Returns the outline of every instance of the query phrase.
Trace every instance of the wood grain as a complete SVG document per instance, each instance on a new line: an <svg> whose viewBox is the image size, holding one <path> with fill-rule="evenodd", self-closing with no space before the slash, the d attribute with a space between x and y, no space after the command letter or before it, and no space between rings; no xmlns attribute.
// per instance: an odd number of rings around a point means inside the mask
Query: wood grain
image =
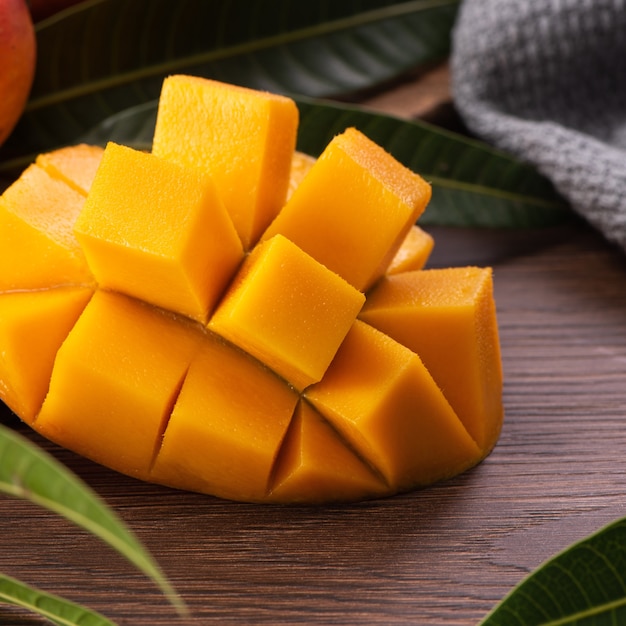
<svg viewBox="0 0 626 626"><path fill-rule="evenodd" d="M120 626L279 624L472 626L530 570L559 550L626 513L626 427L626 263L623 255L582 222L564 229L515 233L432 229L437 242L431 265L493 264L505 379L506 422L497 448L480 466L457 478L422 491L369 503L315 508L244 505L142 483L114 473L49 444L7 415L2 419L58 457L107 500L150 549L192 610L189 619L179 619L155 587L110 550L64 521L21 500L0 499L0 571L103 612ZM44 622L12 607L0 605L0 625L35 626Z"/></svg>
<svg viewBox="0 0 626 626"><path fill-rule="evenodd" d="M19 500L3 499L0 520L0 570L98 609L122 626L202 624L415 624L472 626L524 575L560 549L625 513L626 466L624 417L626 410L626 264L622 255L589 228L579 224L545 239L527 232L529 250L502 258L501 241L493 247L495 284L505 375L506 423L498 446L484 464L453 480L422 491L370 503L316 508L259 506L233 503L136 482L58 449L14 422L15 426L79 473L114 507L152 551L192 609L192 618L178 619L155 588L110 551L64 521ZM458 257L457 232L436 231L439 263L445 264L447 246ZM484 233L464 232L467 243L476 237L476 255L467 247L467 264L488 256L489 246ZM24 626L42 623L11 608L0 606L0 623Z"/></svg>

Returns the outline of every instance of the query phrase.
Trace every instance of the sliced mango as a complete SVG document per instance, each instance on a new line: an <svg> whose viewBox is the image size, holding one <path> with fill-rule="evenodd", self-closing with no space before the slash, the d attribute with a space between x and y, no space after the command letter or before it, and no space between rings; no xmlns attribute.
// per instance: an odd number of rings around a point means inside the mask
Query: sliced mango
<svg viewBox="0 0 626 626"><path fill-rule="evenodd" d="M386 335L363 322L358 321L354 324L322 381L306 390L305 397L353 446L355 450L384 476L391 489L398 491L428 484L452 476L475 464L481 458L481 451L471 437L418 356Z"/></svg>
<svg viewBox="0 0 626 626"><path fill-rule="evenodd" d="M100 164L103 153L103 147L84 144L79 144L61 148L52 152L37 155L36 164L44 169L50 176L61 180L80 193L86 196L89 191L97 170Z"/></svg>
<svg viewBox="0 0 626 626"><path fill-rule="evenodd" d="M209 177L197 171L124 146L108 143L84 207L75 225L75 233L85 252L89 266L101 287L122 292L167 309L173 310L205 322L242 258L243 250L233 225Z"/></svg>
<svg viewBox="0 0 626 626"><path fill-rule="evenodd" d="M93 293L90 288L60 288L38 291L20 291L0 295L0 384L0 398L27 423L32 425L48 391L54 360L60 347Z"/></svg>
<svg viewBox="0 0 626 626"><path fill-rule="evenodd" d="M151 472L151 479L236 500L260 501L264 499L268 490L272 468L298 401L298 395L272 372L243 352L210 335L205 340L191 366L171 415L159 452Z"/></svg>
<svg viewBox="0 0 626 626"><path fill-rule="evenodd" d="M368 296L361 318L418 354L473 437L482 449L490 449L497 442L503 419L502 396L502 368L495 305L492 295L493 289L492 272L490 268L467 267L424 270L385 277Z"/></svg>
<svg viewBox="0 0 626 626"><path fill-rule="evenodd" d="M93 283L93 279L86 262L84 254L73 233L73 226L85 202L85 197L62 181L54 178L36 164L32 164L22 174L3 194L0 201L0 292L7 291Z"/></svg>
<svg viewBox="0 0 626 626"><path fill-rule="evenodd" d="M301 389L320 380L364 303L365 296L282 236L278 235L256 247L249 256L209 322L209 328L266 364L297 388Z"/></svg>
<svg viewBox="0 0 626 626"><path fill-rule="evenodd" d="M299 404L275 467L272 483L267 497L268 501L312 503L316 502L345 501L374 497L385 494L389 490L389 486L381 476L352 450L349 443L343 439L330 423L326 420L307 402L303 401Z"/></svg>
<svg viewBox="0 0 626 626"><path fill-rule="evenodd" d="M396 274L404 272L422 269L426 264L434 247L434 238L427 232L415 224L409 231L399 249L389 265L386 272L388 274Z"/></svg>
<svg viewBox="0 0 626 626"><path fill-rule="evenodd" d="M430 185L354 128L335 137L318 160L293 150L298 110L290 99L192 77L176 76L164 82L152 154L111 143L104 149L80 145L41 155L0 198L0 322L0 397L26 422L44 436L99 463L139 479L236 500L279 503L321 503L387 496L448 478L479 463L495 445L502 421L502 377L491 269L423 270L434 241L415 222L430 197Z"/></svg>
<svg viewBox="0 0 626 626"><path fill-rule="evenodd" d="M357 130L350 128L333 139L305 176L285 206L264 234L262 239L266 240L281 233L318 261L341 276L359 290L366 291L386 270L412 225L426 207L431 195L430 185Z"/></svg>
<svg viewBox="0 0 626 626"><path fill-rule="evenodd" d="M188 167L196 167L211 173L218 186L219 194L231 216L245 248L251 248L267 226L282 208L288 189L292 156L295 148L298 120L298 111L293 100L282 96L195 77L176 75L165 79L160 97L152 153Z"/></svg>
<svg viewBox="0 0 626 626"><path fill-rule="evenodd" d="M58 351L51 377L49 391L34 425L39 432L52 440L110 468L144 479L150 479L150 468L170 413L192 359L200 346L203 333L198 325L120 294L98 289Z"/></svg>

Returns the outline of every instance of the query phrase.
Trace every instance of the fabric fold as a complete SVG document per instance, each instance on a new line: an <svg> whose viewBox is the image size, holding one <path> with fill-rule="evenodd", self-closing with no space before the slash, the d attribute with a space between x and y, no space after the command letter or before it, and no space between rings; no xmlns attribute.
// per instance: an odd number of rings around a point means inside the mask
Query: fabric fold
<svg viewBox="0 0 626 626"><path fill-rule="evenodd" d="M575 210L612 241L626 249L626 45L626 0L463 0L454 30L451 63L453 97L459 113L470 131L478 137L532 164L549 179Z"/></svg>

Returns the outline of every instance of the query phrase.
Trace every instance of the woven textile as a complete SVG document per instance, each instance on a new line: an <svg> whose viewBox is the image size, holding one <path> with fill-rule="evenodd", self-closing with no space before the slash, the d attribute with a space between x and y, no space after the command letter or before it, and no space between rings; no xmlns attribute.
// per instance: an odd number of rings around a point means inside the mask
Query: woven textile
<svg viewBox="0 0 626 626"><path fill-rule="evenodd" d="M529 162L550 179L575 210L613 241L626 248L626 0L463 0L453 35L452 85L456 106L469 129L480 138Z"/></svg>

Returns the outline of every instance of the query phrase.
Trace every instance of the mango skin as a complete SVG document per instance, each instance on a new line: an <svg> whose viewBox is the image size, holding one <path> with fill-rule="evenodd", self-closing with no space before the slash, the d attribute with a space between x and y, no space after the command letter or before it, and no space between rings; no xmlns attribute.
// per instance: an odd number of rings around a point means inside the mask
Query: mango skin
<svg viewBox="0 0 626 626"><path fill-rule="evenodd" d="M347 162L344 176L374 190L370 198L384 198L384 206L399 206L398 218L382 235L386 243L373 254L367 245L378 232L370 223L353 241L367 268L365 273L346 256L334 270L296 243L312 214L309 209L276 219L241 262L227 270L231 281L206 315L147 302L139 292L126 293L101 283L77 242L92 222L82 208L99 197L107 204L106 186L95 194L103 152L84 146L38 157L34 172L49 188L55 217L54 230L71 243L60 254L83 258L78 269L61 283L36 254L28 272L7 262L0 276L0 337L12 348L8 358L0 359L0 395L8 405L40 434L106 466L142 480L246 502L315 504L381 498L447 479L478 464L494 447L502 420L500 355L490 269L465 268L439 275L423 269L434 241L412 222L429 198L429 185L388 158L354 129L333 141L330 163ZM292 152L294 181L286 205L310 207L315 197L315 181L325 187L333 168ZM260 311L279 331L262 352L224 329L247 322L233 303L245 302L248 312ZM9 195L0 199L0 219L17 215L42 193L26 174ZM465 349L464 365L446 380L446 358L437 360L437 336L456 329ZM415 319L428 320L439 305L449 308L431 334L432 350L409 333ZM42 220L31 226L25 211L24 239L35 252L51 234ZM48 315L55 330L45 349L45 359L38 359L36 341L43 315ZM459 387L461 396L486 399L472 413L448 387L463 375L463 368L472 375ZM260 285L246 280L258 259L271 261ZM332 293L326 313L314 313L323 294ZM262 297L273 290L281 310L273 310ZM293 267L290 281L279 278L281 265ZM265 333L252 324L249 339ZM298 286L303 275L310 275L306 290ZM293 341L301 324L305 342ZM388 177L395 179L388 190L381 187ZM364 154L379 164L369 169ZM311 359L319 347L324 358ZM367 210L376 213L376 199Z"/></svg>
<svg viewBox="0 0 626 626"><path fill-rule="evenodd" d="M0 69L0 93L4 94L0 102L0 146L6 141L23 113L34 78L36 61L36 39L32 20L27 0L4 0L0 5L0 58L2 62Z"/></svg>

